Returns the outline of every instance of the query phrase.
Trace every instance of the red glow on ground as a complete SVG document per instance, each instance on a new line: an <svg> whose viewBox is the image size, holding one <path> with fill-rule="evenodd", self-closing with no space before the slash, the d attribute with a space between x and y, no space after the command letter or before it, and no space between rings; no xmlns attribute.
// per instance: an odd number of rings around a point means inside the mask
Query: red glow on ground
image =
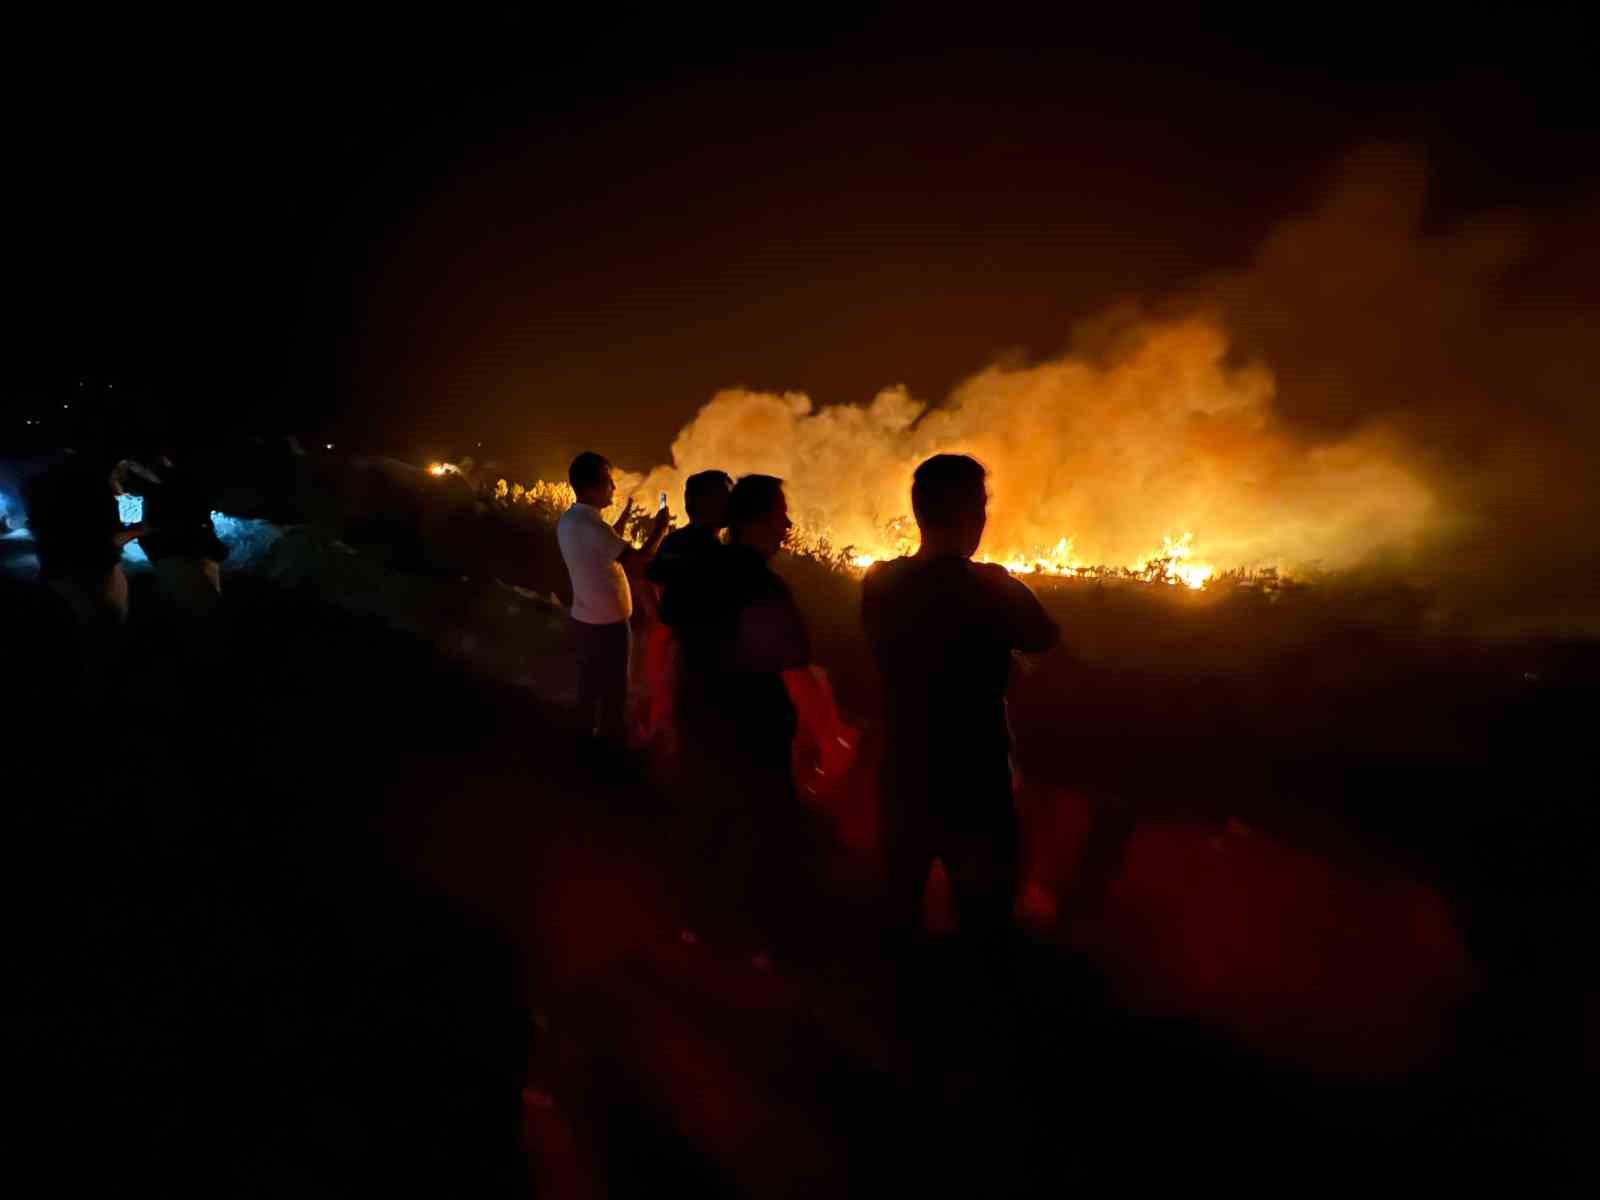
<svg viewBox="0 0 1600 1200"><path fill-rule="evenodd" d="M1225 825L1143 824L1131 836L1102 903L1094 913L1069 918L1061 932L1066 941L1096 954L1119 980L1131 1001L1148 1010L1180 1014L1220 1024L1263 1050L1322 1069L1359 1074L1405 1070L1434 1050L1446 1016L1470 983L1470 970L1458 932L1439 893L1405 878L1364 876L1232 820Z"/></svg>
<svg viewBox="0 0 1600 1200"><path fill-rule="evenodd" d="M1100 879L1084 868L1085 850L1104 815L1082 795L1060 790L1019 797L1027 850L1017 916L1025 927L1091 954L1118 980L1129 1002L1148 1011L1189 1017L1222 1026L1264 1051L1323 1070L1361 1074L1405 1071L1433 1051L1449 1011L1470 985L1470 969L1460 937L1440 894L1407 878L1366 876L1241 824L1141 823L1111 854ZM871 860L881 840L874 748L869 737L859 748L848 771L817 786L815 779L799 778L801 795L823 816L848 858ZM935 862L924 901L930 932L951 932L957 923L943 866ZM802 736L822 736L841 724L836 712L801 712ZM665 683L671 654L654 642L647 652L657 682Z"/></svg>

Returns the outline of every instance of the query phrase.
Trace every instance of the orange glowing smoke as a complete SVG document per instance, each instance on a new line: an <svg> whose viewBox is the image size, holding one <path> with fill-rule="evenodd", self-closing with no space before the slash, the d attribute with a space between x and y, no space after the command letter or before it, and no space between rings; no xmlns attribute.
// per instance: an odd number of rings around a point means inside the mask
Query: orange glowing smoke
<svg viewBox="0 0 1600 1200"><path fill-rule="evenodd" d="M1345 568L1409 553L1431 515L1433 497L1401 460L1397 442L1378 424L1363 426L1333 441L1304 443L1281 426L1273 408L1275 377L1264 364L1232 362L1222 327L1206 318L1132 325L1110 347L1025 367L992 366L960 383L944 405L932 408L894 386L864 405L815 406L805 394L726 390L716 394L674 440L671 464L619 479L619 491L643 505L660 490L677 496L687 475L707 468L782 476L796 523L790 547L858 569L915 549L917 535L909 504L910 476L922 459L939 452L971 453L990 469L990 521L979 556L1019 572L1077 573L1130 572L1155 581L1199 587L1221 570L1269 567L1296 573Z"/></svg>
<svg viewBox="0 0 1600 1200"><path fill-rule="evenodd" d="M1219 322L1197 317L1129 325L1110 346L1034 365L989 367L959 384L943 406L931 407L893 386L865 405L815 406L805 394L725 390L716 394L673 441L672 462L642 474L618 471L618 502L630 497L645 512L658 491L677 497L688 474L714 468L738 475L756 472L783 477L795 525L789 548L855 570L915 550L918 534L909 503L911 475L921 461L938 452L971 453L990 470L990 519L978 557L1020 573L1125 577L1198 589L1225 571L1266 569L1299 576L1409 558L1434 516L1434 497L1402 458L1401 443L1380 423L1367 423L1330 440L1304 441L1283 426L1274 408L1275 378L1263 363L1235 363ZM552 504L563 485L538 482L513 499Z"/></svg>

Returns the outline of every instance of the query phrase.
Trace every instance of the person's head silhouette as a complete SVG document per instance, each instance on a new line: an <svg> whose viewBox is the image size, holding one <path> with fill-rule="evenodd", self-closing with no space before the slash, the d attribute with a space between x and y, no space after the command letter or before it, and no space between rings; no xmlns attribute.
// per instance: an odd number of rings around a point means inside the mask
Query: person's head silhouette
<svg viewBox="0 0 1600 1200"><path fill-rule="evenodd" d="M730 492L727 515L730 543L752 547L770 560L780 549L792 525L789 516L781 480L773 476L754 474L741 477Z"/></svg>
<svg viewBox="0 0 1600 1200"><path fill-rule="evenodd" d="M569 467L569 482L578 501L600 510L608 508L616 495L611 463L595 451L585 451L575 457Z"/></svg>
<svg viewBox="0 0 1600 1200"><path fill-rule="evenodd" d="M729 501L733 483L727 473L719 470L708 470L691 475L685 482L684 495L685 509L691 523L704 526L719 531L727 526Z"/></svg>
<svg viewBox="0 0 1600 1200"><path fill-rule="evenodd" d="M925 460L914 473L912 489L912 506L921 534L921 555L954 554L968 559L977 551L986 525L987 492L985 467L968 455L940 454Z"/></svg>

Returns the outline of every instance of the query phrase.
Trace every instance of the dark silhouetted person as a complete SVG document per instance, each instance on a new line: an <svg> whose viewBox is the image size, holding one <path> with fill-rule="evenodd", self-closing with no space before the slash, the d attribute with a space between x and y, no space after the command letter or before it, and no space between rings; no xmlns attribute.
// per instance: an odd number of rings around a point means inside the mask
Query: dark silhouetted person
<svg viewBox="0 0 1600 1200"><path fill-rule="evenodd" d="M107 618L120 623L128 612L128 582L120 563L124 545L145 533L143 525L123 526L110 468L93 455L74 455L29 481L24 488L25 504L40 563L41 580L67 603L80 625L93 623Z"/></svg>
<svg viewBox="0 0 1600 1200"><path fill-rule="evenodd" d="M688 521L686 526L667 535L655 556L645 569L646 578L665 591L675 579L705 563L709 556L721 547L720 535L728 523L728 508L733 482L724 471L710 470L691 475L685 482L684 503Z"/></svg>
<svg viewBox="0 0 1600 1200"><path fill-rule="evenodd" d="M63 671L57 681L84 710L97 709L110 698L123 647L122 628L129 610L129 584L120 562L124 546L143 534L143 525L124 526L120 518L114 473L106 457L93 454L75 454L24 484L24 501L39 560L41 581L59 603L60 627L77 656L76 668Z"/></svg>
<svg viewBox="0 0 1600 1200"><path fill-rule="evenodd" d="M1013 954L1014 910L1021 854L1010 763L1011 740L1005 698L1014 651L1044 651L1057 643L1058 630L1029 589L998 566L971 562L986 526L986 471L971 457L939 454L915 471L911 500L922 538L917 554L874 566L864 579L863 622L884 680L885 755L881 780L891 939L887 961L895 966L899 1069L917 1095L933 1102L928 1118L974 1150L942 1164L940 1186L1003 1194L999 1166L1024 1161L1030 1106L1018 1089L1026 1058L1019 1034L1024 1013ZM923 900L930 866L936 858L945 865L960 935L953 946L937 948L923 941Z"/></svg>
<svg viewBox="0 0 1600 1200"><path fill-rule="evenodd" d="M787 585L769 566L792 528L781 479L749 474L734 485L728 503L728 544L711 551L697 569L671 585L663 599L662 616L679 640L681 659L677 705L684 770L701 811L694 815L702 865L708 877L707 917L750 950L758 967L770 966L770 948L797 950L807 914L807 821L793 783L792 757L797 715L790 690L818 686L810 670L810 647L806 628Z"/></svg>
<svg viewBox="0 0 1600 1200"><path fill-rule="evenodd" d="M689 476L684 486L684 501L690 524L667 535L655 557L646 565L645 578L654 586L652 614L659 618L661 600L675 583L704 568L722 547L721 534L727 524L727 508L733 480L723 471L711 470ZM670 762L674 754L676 725L672 710L677 688L678 650L670 628L658 620L650 624L646 637L642 676L647 699L640 731L643 739L665 749Z"/></svg>
<svg viewBox="0 0 1600 1200"><path fill-rule="evenodd" d="M212 498L203 481L177 460L176 452L168 449L156 460L161 482L147 492L143 519L147 530L140 542L169 601L181 612L195 617L214 610L221 591L220 565L229 552L214 530Z"/></svg>
<svg viewBox="0 0 1600 1200"><path fill-rule="evenodd" d="M924 884L934 858L944 862L964 938L1000 954L1010 932L1019 863L1018 827L1013 803L1009 728L1005 698L1013 651L1040 652L1054 647L1060 633L1032 592L1000 566L971 562L986 526L986 474L977 460L962 455L938 455L921 464L914 476L911 500L922 538L917 554L872 566L864 581L863 612L866 633L884 679L886 731L882 786L892 926L899 938L914 939L921 926Z"/></svg>
<svg viewBox="0 0 1600 1200"><path fill-rule="evenodd" d="M633 512L631 500L615 522L608 525L600 514L616 496L611 464L599 454L584 451L574 459L568 471L577 502L557 521L558 542L573 585L572 625L577 639L579 679L578 698L580 716L594 734L610 745L624 744L630 646L629 619L633 612L632 595L624 567L642 565L657 551L671 517L666 506L657 512L643 547L634 547L621 535Z"/></svg>

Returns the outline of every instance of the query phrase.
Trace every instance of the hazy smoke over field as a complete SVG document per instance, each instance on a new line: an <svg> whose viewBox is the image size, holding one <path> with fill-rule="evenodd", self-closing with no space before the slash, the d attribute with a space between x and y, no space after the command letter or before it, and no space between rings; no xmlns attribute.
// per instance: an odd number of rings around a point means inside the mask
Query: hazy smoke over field
<svg viewBox="0 0 1600 1200"><path fill-rule="evenodd" d="M1588 528L1599 496L1595 391L1600 355L1600 225L1593 205L1559 214L1485 213L1438 225L1430 220L1426 164L1404 147L1365 148L1339 164L1319 205L1277 227L1247 267L1140 309L1117 310L1073 336L1066 354L1042 362L987 366L935 405L890 386L866 403L816 406L805 395L720 391L673 442L673 464L651 472L638 493L677 492L684 474L709 467L783 475L798 519L865 553L891 554L909 531L909 475L920 459L939 451L972 452L992 470L991 526L983 548L998 559L1044 555L1070 538L1072 562L1131 565L1162 546L1163 539L1193 532L1197 557L1218 566L1382 567L1437 586L1449 605L1473 597L1490 607L1557 624L1594 624L1600 557Z"/></svg>

